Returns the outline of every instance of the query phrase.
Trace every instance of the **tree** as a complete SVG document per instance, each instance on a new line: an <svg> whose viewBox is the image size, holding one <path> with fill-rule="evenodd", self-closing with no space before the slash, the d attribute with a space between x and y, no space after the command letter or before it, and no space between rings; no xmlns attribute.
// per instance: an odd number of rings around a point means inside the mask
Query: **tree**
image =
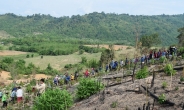
<svg viewBox="0 0 184 110"><path fill-rule="evenodd" d="M148 47L149 48L154 45L160 44L161 42L161 41L158 36L158 34L153 34L149 35L145 35L140 38L139 42L141 42L143 47Z"/></svg>
<svg viewBox="0 0 184 110"><path fill-rule="evenodd" d="M114 50L113 45L109 45L109 49L107 49L103 51L102 52L100 60L100 65L103 66L107 64L112 60L113 60L114 56L115 58L115 54Z"/></svg>
<svg viewBox="0 0 184 110"><path fill-rule="evenodd" d="M184 37L184 27L179 29L178 30L179 34L180 33L177 37L179 41L179 45L182 46L184 46L184 39L183 41Z"/></svg>

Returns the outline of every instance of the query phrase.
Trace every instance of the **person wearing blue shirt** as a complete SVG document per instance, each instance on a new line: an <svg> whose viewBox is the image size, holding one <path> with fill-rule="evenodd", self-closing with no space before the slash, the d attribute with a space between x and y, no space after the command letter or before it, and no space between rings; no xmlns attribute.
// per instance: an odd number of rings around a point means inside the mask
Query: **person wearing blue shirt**
<svg viewBox="0 0 184 110"><path fill-rule="evenodd" d="M0 100L2 97L2 92L0 90Z"/></svg>
<svg viewBox="0 0 184 110"><path fill-rule="evenodd" d="M15 103L16 93L16 91L14 89L11 94L11 100L13 104Z"/></svg>
<svg viewBox="0 0 184 110"><path fill-rule="evenodd" d="M70 76L67 74L66 73L65 80L65 84L68 84L70 80Z"/></svg>
<svg viewBox="0 0 184 110"><path fill-rule="evenodd" d="M144 58L142 56L141 58L141 69L143 66L144 62Z"/></svg>

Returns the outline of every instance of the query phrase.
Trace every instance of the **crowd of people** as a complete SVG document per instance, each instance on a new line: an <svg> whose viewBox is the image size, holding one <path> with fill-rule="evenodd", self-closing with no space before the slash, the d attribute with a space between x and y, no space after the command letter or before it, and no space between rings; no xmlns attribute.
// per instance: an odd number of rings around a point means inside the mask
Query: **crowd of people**
<svg viewBox="0 0 184 110"><path fill-rule="evenodd" d="M16 100L19 105L23 100L24 93L23 89L19 86L17 87L13 87L11 91L7 92L9 91L0 91L0 98L2 102L3 103L2 108L6 108L8 104L8 102L13 103L11 104L15 104ZM43 93L45 92L46 86L44 82L44 79L41 79L39 83L38 82L34 88L33 86L33 91L37 89L38 91L37 96L39 96Z"/></svg>
<svg viewBox="0 0 184 110"><path fill-rule="evenodd" d="M69 74L67 71L64 75L56 75L53 80L53 82L57 87L62 79L64 82L64 84L70 84L70 82L75 80L76 82L78 80L79 74L77 71L73 74ZM89 69L85 69L87 70L83 73L84 77L87 77L85 78L90 77L96 76L94 75L99 72L98 71L98 70L93 68L89 71Z"/></svg>
<svg viewBox="0 0 184 110"><path fill-rule="evenodd" d="M109 64L106 65L105 71L106 73L109 69L109 71L116 70L118 66L121 67L126 66L126 65L134 63L134 64L140 62L141 65L145 63L147 64L148 63L153 59L156 60L160 59L162 57L168 58L168 59L174 55L175 56L177 51L176 47L171 47L167 50L163 50L165 49L161 50L161 49L157 51L151 50L149 54L144 54L140 57L136 57L131 59L126 58L125 61L121 60L119 62L117 61L112 60Z"/></svg>

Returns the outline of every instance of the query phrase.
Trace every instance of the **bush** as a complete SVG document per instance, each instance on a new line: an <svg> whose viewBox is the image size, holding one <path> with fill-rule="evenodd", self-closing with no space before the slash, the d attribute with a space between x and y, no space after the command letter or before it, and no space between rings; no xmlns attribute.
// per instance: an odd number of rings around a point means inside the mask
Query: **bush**
<svg viewBox="0 0 184 110"><path fill-rule="evenodd" d="M28 53L26 56L26 58L29 58L30 57Z"/></svg>
<svg viewBox="0 0 184 110"><path fill-rule="evenodd" d="M162 84L162 88L166 88L167 86L167 82L164 81Z"/></svg>
<svg viewBox="0 0 184 110"><path fill-rule="evenodd" d="M29 83L26 87L26 92L30 93L32 90L32 88L30 84Z"/></svg>
<svg viewBox="0 0 184 110"><path fill-rule="evenodd" d="M115 101L113 103L112 101L111 108L116 108L118 103L119 102Z"/></svg>
<svg viewBox="0 0 184 110"><path fill-rule="evenodd" d="M166 64L166 66L164 68L164 72L168 75L170 76L172 74L173 75L177 72L173 69L173 65L171 64Z"/></svg>
<svg viewBox="0 0 184 110"><path fill-rule="evenodd" d="M68 69L73 67L73 65L71 64L67 64L63 67Z"/></svg>
<svg viewBox="0 0 184 110"><path fill-rule="evenodd" d="M127 49L132 49L132 47L131 48L130 46L125 49L129 50Z"/></svg>
<svg viewBox="0 0 184 110"><path fill-rule="evenodd" d="M96 93L100 90L104 88L104 86L98 81L93 80L95 79L84 78L79 81L79 85L77 87L77 98L79 99L83 99L87 98L92 95Z"/></svg>
<svg viewBox="0 0 184 110"><path fill-rule="evenodd" d="M33 59L34 55L34 54L32 54L31 56Z"/></svg>
<svg viewBox="0 0 184 110"><path fill-rule="evenodd" d="M79 52L80 55L84 53L84 50L80 49Z"/></svg>
<svg viewBox="0 0 184 110"><path fill-rule="evenodd" d="M82 59L81 63L84 64L87 62L87 58L85 57L81 57L81 61Z"/></svg>
<svg viewBox="0 0 184 110"><path fill-rule="evenodd" d="M148 68L145 66L145 67L137 72L136 77L137 79L141 79L146 78L149 74Z"/></svg>
<svg viewBox="0 0 184 110"><path fill-rule="evenodd" d="M184 81L184 77L180 77L180 81L183 82Z"/></svg>
<svg viewBox="0 0 184 110"><path fill-rule="evenodd" d="M97 68L99 66L99 62L95 59L91 59L89 62L88 60L87 67L92 68Z"/></svg>
<svg viewBox="0 0 184 110"><path fill-rule="evenodd" d="M161 104L163 104L166 100L165 94L161 94L158 99L158 102Z"/></svg>
<svg viewBox="0 0 184 110"><path fill-rule="evenodd" d="M159 60L160 63L162 63L167 60L165 56L161 56Z"/></svg>
<svg viewBox="0 0 184 110"><path fill-rule="evenodd" d="M39 97L38 96L35 100L35 102L33 106L33 110L49 110L47 109L51 110L49 109L58 110L65 110L72 106L73 102L73 100L71 96L71 94L67 93L69 92L65 90L61 90L57 88L55 89L52 90L52 89L45 90L47 91Z"/></svg>

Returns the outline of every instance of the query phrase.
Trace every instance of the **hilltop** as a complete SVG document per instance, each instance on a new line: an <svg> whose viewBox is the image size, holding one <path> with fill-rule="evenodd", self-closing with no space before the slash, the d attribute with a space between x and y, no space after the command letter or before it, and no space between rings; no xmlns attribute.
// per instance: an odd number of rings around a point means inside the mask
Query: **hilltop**
<svg viewBox="0 0 184 110"><path fill-rule="evenodd" d="M100 13L95 12L88 14L80 16L81 15L74 15L70 17L66 16L60 17L58 18L50 16L51 15L36 14L29 16L19 16L11 13L0 15L0 30L12 36L17 37L25 37L38 36L43 37L50 38L71 39L69 38L82 39L88 41L102 42L109 43L123 44L130 45L134 45L136 36L140 37L143 35L149 35L154 33L158 33L163 45L168 45L175 44L178 42L176 37L180 34L176 31L180 28L184 26L184 14L176 15L156 15L152 16L140 15L118 14L110 13Z"/></svg>

